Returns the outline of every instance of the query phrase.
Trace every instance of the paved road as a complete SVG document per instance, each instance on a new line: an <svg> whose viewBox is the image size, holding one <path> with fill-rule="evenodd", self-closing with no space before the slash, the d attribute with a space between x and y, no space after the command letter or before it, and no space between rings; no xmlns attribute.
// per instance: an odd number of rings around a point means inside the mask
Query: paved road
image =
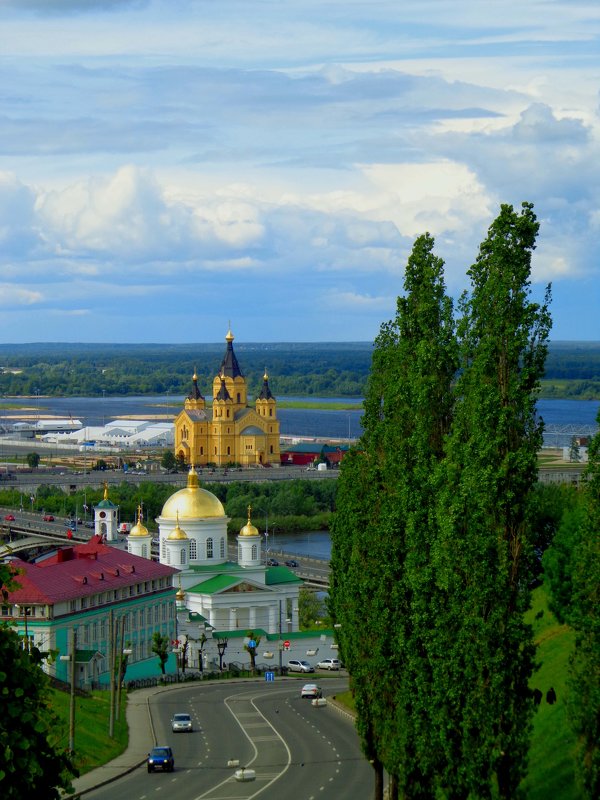
<svg viewBox="0 0 600 800"><path fill-rule="evenodd" d="M150 706L155 738L158 744L170 744L174 749L176 768L173 774L148 774L143 766L119 780L85 795L95 800L141 800L148 797L176 797L180 800L239 800L259 797L263 800L280 800L283 796L297 800L313 800L318 797L334 797L349 800L363 800L371 795L373 787L372 769L362 756L353 721L330 706L317 708L299 696L304 680L285 679L274 682L254 681L237 684L205 684L161 693L153 697ZM169 722L172 714L181 711L191 712L196 728L192 734L171 734ZM226 765L229 760L239 760L240 765L256 770L256 780L247 782L236 782L233 768ZM331 695L348 686L344 677L322 679L324 695Z"/></svg>

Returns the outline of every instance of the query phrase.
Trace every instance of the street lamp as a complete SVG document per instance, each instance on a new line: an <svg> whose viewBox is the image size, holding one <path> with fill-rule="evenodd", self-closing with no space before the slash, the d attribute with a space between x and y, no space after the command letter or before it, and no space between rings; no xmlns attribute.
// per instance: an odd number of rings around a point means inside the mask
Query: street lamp
<svg viewBox="0 0 600 800"><path fill-rule="evenodd" d="M221 672L223 668L223 657L224 653L227 648L228 642L227 638L217 638L217 646L219 657L219 668Z"/></svg>

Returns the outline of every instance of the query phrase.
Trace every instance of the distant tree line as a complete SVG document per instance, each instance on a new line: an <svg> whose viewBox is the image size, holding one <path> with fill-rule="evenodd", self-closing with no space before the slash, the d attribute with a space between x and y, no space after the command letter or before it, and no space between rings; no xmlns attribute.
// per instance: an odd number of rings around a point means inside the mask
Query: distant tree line
<svg viewBox="0 0 600 800"><path fill-rule="evenodd" d="M0 394L11 396L72 396L185 395L191 390L191 376L196 368L201 390L210 399L212 383L224 351L220 344L174 345L55 344L34 344L0 345ZM253 344L236 342L235 348L248 384L250 397L256 396L260 390L265 366L271 379L271 387L276 396L364 397L374 347L370 343ZM544 378L541 382L541 397L600 399L600 344L549 344Z"/></svg>

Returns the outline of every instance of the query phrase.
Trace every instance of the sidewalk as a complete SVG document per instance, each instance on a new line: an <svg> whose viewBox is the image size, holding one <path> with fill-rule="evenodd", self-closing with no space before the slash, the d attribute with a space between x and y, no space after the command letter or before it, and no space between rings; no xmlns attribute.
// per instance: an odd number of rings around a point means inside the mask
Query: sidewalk
<svg viewBox="0 0 600 800"><path fill-rule="evenodd" d="M148 701L150 697L160 691L164 691L165 687L159 687L137 690L129 694L126 707L126 717L129 730L129 742L125 751L119 756L110 762L89 772L73 781L75 793L67 797L77 798L124 775L145 763L148 754L155 744L154 735Z"/></svg>

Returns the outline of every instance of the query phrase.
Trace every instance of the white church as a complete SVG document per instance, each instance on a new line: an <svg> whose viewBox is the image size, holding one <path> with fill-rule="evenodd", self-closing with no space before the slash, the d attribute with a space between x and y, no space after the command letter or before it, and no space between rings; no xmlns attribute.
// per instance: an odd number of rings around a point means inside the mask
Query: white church
<svg viewBox="0 0 600 800"><path fill-rule="evenodd" d="M248 510L248 520L237 536L237 562L227 561L227 524L229 520L221 503L215 495L200 487L197 473L193 465L189 472L186 487L174 493L165 503L157 520L159 528L159 563L180 569L177 608L201 615L214 630L227 631L262 629L270 634L280 634L282 630L294 632L299 630L298 601L302 580L286 567L269 567L263 564L261 535L251 521L251 509ZM104 498L95 508L96 532L104 535L107 541L117 539L117 507L109 501L106 490ZM128 535L128 552L150 559L152 536L142 522L141 510L138 510L138 520Z"/></svg>

